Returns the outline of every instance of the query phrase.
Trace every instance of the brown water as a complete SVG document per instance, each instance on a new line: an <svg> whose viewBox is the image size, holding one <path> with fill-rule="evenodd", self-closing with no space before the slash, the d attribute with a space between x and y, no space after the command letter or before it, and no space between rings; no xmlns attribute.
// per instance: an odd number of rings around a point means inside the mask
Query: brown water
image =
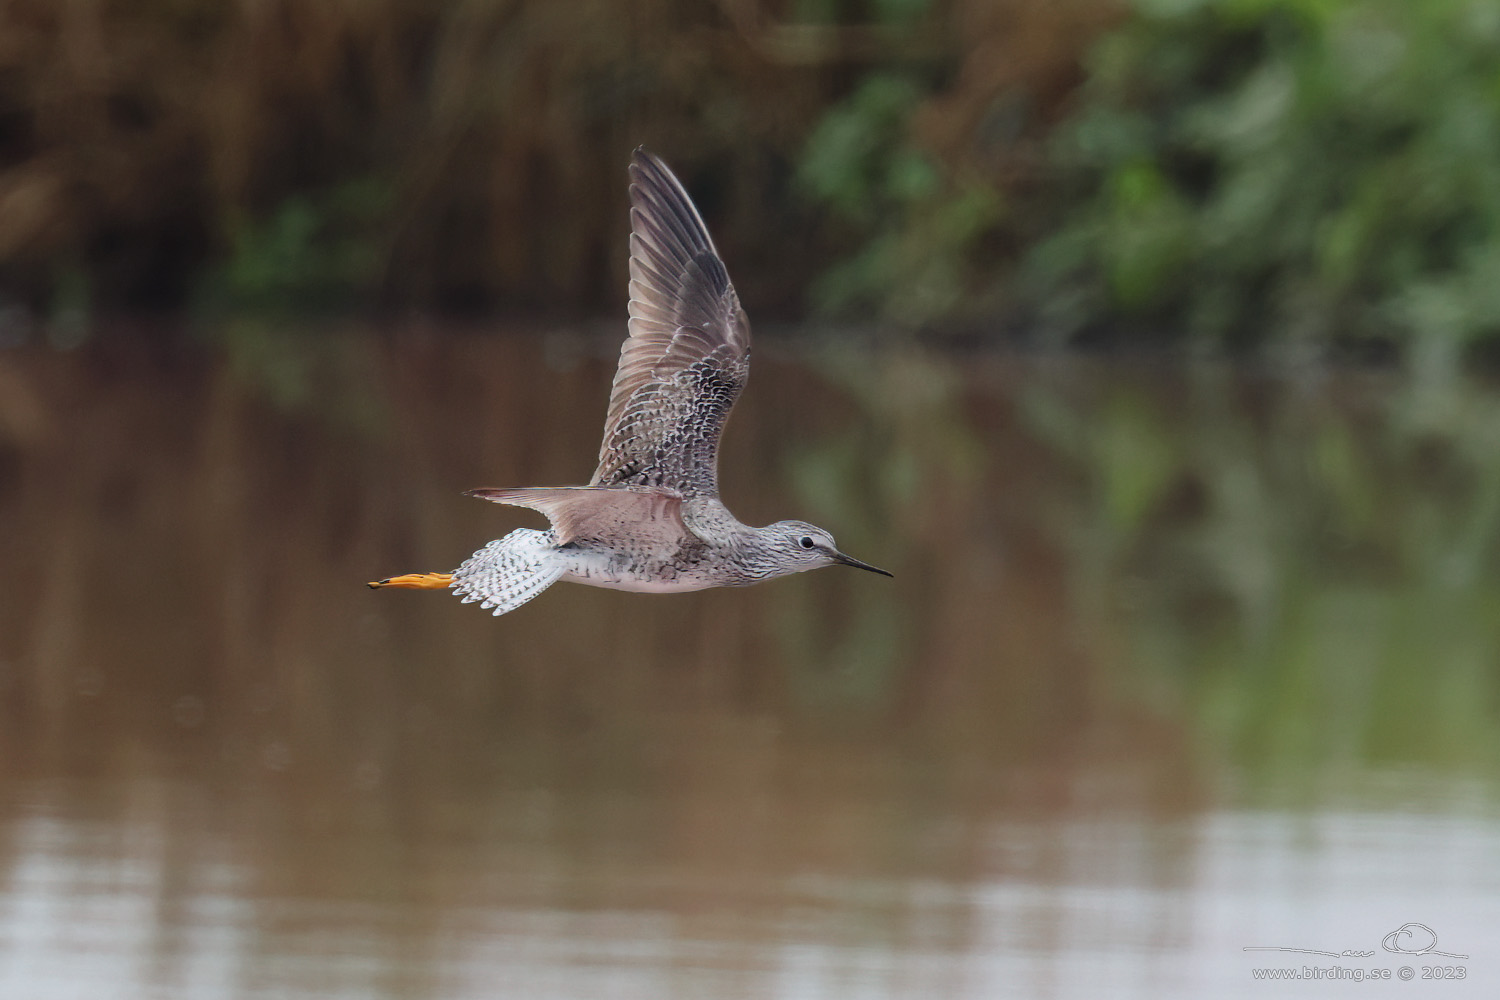
<svg viewBox="0 0 1500 1000"><path fill-rule="evenodd" d="M399 571L450 569L477 546L534 516L458 496L467 487L582 483L597 447L613 346L570 334L487 339L406 332L383 341L325 340L314 350L247 333L222 363L160 363L120 350L0 352L0 997L1029 997L1492 996L1500 977L1500 825L1494 777L1500 756L1500 397L1483 385L1412 386L1387 376L1279 378L1077 361L953 359L870 347L807 351L767 342L725 444L725 499L750 523L800 516L831 528L847 551L896 571L895 581L833 568L752 589L651 597L562 585L498 621L443 594L367 591L361 582ZM1263 982L1256 968L1415 969L1415 982ZM1411 921L1431 927L1454 958L1387 952L1381 939ZM1464 980L1423 981L1429 966L1462 969ZM1372 955L1245 952L1255 945ZM1391 943L1420 952L1419 928Z"/></svg>

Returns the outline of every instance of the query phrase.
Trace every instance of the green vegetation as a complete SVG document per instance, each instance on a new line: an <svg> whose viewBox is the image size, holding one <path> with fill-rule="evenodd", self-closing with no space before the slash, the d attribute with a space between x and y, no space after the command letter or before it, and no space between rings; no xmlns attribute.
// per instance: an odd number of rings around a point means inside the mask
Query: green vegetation
<svg viewBox="0 0 1500 1000"><path fill-rule="evenodd" d="M945 182L934 159L908 143L907 123L921 101L922 89L911 77L879 73L866 78L846 101L831 109L809 139L800 163L799 178L807 191L862 240L863 246L852 256L829 269L813 288L815 305L828 315L874 313L903 325L915 325L974 312L979 302L972 289L982 277L976 265L978 242L999 222L1001 197L997 190L977 183L956 188Z"/></svg>
<svg viewBox="0 0 1500 1000"><path fill-rule="evenodd" d="M1298 356L1367 344L1405 351L1424 372L1450 371L1469 345L1500 333L1500 45L1500 6L1468 0L1135 0L1125 21L1103 32L1081 60L1084 75L1052 122L1039 124L1007 79L976 87L969 72L947 88L877 70L828 113L804 149L801 173L814 197L852 225L862 245L827 273L818 287L818 303L833 314L875 313L910 325L990 317L1015 320L1036 339L1055 344L1090 335L1211 348L1262 347ZM938 158L929 117L958 102L971 131ZM986 133L1008 126L1011 146L1005 153L985 152ZM1018 170L1015 158L1030 149L1037 165Z"/></svg>
<svg viewBox="0 0 1500 1000"><path fill-rule="evenodd" d="M0 298L45 318L84 287L91 314L185 312L197 305L254 314L357 309L372 305L466 311L485 308L595 310L618 308L624 167L633 146L648 142L723 201L707 207L764 206L768 181L751 170L767 149L786 152L826 104L827 73L818 64L789 70L774 53L757 53L753 25L731 26L717 7L648 0L623 5L567 0L538 5L486 0L434 4L397 0L336 4L283 0L237 5L211 0L146 0L130 4L58 5L51 0L15 0L0 9ZM715 225L732 242L742 231L782 235L759 208Z"/></svg>
<svg viewBox="0 0 1500 1000"><path fill-rule="evenodd" d="M321 197L293 196L263 220L247 219L230 228L231 249L227 261L206 279L201 309L280 316L347 310L378 281L383 263L380 226L389 210L389 193L376 180L350 181Z"/></svg>
<svg viewBox="0 0 1500 1000"><path fill-rule="evenodd" d="M774 14L757 6L478 2L428 5L392 0L316 8L284 0L238 8L201 0L82 6L63 18L49 1L19 0L0 14L0 98L0 294L43 317L195 308L263 315L387 308L615 312L622 270L622 164L642 141L666 155L695 191L758 317L824 317L1062 343L1091 338L1314 356L1336 350L1405 355L1420 373L1443 376L1500 330L1500 11L1490 0L1100 0L798 2Z"/></svg>
<svg viewBox="0 0 1500 1000"><path fill-rule="evenodd" d="M1325 344L1351 338L1377 338L1446 356L1500 330L1500 6L1469 0L1199 0L1192 2L1139 1L1135 18L1094 48L1077 112L1055 134L1052 154L1073 198L1054 232L1029 253L1038 309L1050 329L1065 336L1093 324L1123 321L1146 336L1184 336L1211 343Z"/></svg>

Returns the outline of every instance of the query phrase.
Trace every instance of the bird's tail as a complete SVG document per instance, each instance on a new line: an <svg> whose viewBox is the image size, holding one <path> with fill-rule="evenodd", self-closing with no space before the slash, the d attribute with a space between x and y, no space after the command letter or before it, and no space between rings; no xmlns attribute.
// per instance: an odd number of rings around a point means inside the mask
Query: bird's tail
<svg viewBox="0 0 1500 1000"><path fill-rule="evenodd" d="M478 601L483 608L493 608L493 614L499 615L515 609L538 595L562 576L564 569L553 550L553 532L530 529L518 529L478 550L453 573L453 589L465 603Z"/></svg>

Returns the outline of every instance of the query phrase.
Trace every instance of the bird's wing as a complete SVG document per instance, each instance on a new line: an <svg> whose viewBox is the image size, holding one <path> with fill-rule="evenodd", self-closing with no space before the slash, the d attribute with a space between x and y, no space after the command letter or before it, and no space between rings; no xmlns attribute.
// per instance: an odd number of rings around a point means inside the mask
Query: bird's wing
<svg viewBox="0 0 1500 1000"><path fill-rule="evenodd" d="M552 524L558 544L597 538L620 540L675 542L691 534L681 517L682 495L674 490L633 486L608 487L556 487L509 489L481 489L468 491L468 495L500 503L534 509L544 514Z"/></svg>
<svg viewBox="0 0 1500 1000"><path fill-rule="evenodd" d="M630 164L631 234L629 329L614 380L599 461L590 485L660 486L678 491L686 498L717 496L717 451L724 424L747 377L750 340L750 325L702 220L679 181L660 160L638 148Z"/></svg>

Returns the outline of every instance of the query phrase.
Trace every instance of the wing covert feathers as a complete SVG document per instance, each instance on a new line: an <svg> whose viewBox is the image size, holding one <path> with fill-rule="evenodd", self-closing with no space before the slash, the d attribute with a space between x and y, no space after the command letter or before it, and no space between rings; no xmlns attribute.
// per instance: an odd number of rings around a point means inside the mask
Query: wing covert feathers
<svg viewBox="0 0 1500 1000"><path fill-rule="evenodd" d="M681 512L682 495L675 490L632 486L609 487L554 487L511 489L481 489L468 491L468 495L504 504L531 508L544 514L552 524L556 544L565 544L578 539L633 537L657 537L667 540L676 540L690 533L682 521Z"/></svg>

